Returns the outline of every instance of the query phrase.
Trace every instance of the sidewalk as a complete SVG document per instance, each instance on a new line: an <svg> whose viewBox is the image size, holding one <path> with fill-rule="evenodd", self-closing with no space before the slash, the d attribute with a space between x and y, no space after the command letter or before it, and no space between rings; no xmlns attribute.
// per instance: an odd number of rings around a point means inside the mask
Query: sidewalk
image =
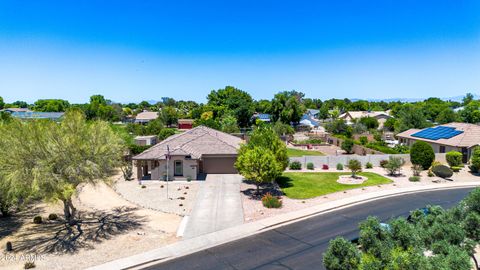
<svg viewBox="0 0 480 270"><path fill-rule="evenodd" d="M208 248L262 232L273 228L321 214L333 211L354 205L387 197L392 197L410 193L441 189L450 189L480 186L480 182L469 182L471 183L443 184L437 184L428 186L403 188L392 190L385 190L346 198L330 202L293 212L291 212L268 218L200 236L175 243L174 244L129 257L104 264L88 269L135 269L136 267L145 266L151 263L165 261L181 256L187 255L203 249Z"/></svg>

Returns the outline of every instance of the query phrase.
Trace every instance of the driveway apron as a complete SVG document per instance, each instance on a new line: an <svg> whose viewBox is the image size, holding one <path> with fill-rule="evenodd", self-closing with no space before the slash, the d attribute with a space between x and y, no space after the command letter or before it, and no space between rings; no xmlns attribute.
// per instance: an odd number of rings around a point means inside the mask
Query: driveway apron
<svg viewBox="0 0 480 270"><path fill-rule="evenodd" d="M206 177L205 182L198 192L195 204L193 208L184 232L184 238L190 238L235 226L243 224L244 220L242 203L240 195L240 186L242 179L241 175L228 174L211 174Z"/></svg>

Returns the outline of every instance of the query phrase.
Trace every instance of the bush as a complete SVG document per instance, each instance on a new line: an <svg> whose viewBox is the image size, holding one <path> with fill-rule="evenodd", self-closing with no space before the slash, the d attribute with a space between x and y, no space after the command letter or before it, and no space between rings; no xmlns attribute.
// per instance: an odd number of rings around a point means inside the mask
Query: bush
<svg viewBox="0 0 480 270"><path fill-rule="evenodd" d="M326 164L323 164L322 167L323 170L328 170L329 168L330 167Z"/></svg>
<svg viewBox="0 0 480 270"><path fill-rule="evenodd" d="M463 156L460 152L456 151L451 151L446 154L446 160L450 167L457 167L463 164L462 160Z"/></svg>
<svg viewBox="0 0 480 270"><path fill-rule="evenodd" d="M413 176L420 176L421 172L423 169L424 168L420 165L416 164L417 165L413 165L411 168L413 173Z"/></svg>
<svg viewBox="0 0 480 270"><path fill-rule="evenodd" d="M389 175L394 176L400 174L401 167L405 164L405 160L403 158L399 157L390 156L388 163L385 165L385 169L386 169Z"/></svg>
<svg viewBox="0 0 480 270"><path fill-rule="evenodd" d="M310 170L314 170L314 164L312 162L308 162L310 163L307 163L307 169Z"/></svg>
<svg viewBox="0 0 480 270"><path fill-rule="evenodd" d="M458 166L452 166L451 168L453 172L458 172L464 167Z"/></svg>
<svg viewBox="0 0 480 270"><path fill-rule="evenodd" d="M33 218L33 222L36 224L41 224L43 221L41 216L36 216Z"/></svg>
<svg viewBox="0 0 480 270"><path fill-rule="evenodd" d="M31 269L36 267L35 263L33 262L26 262L24 265L24 269Z"/></svg>
<svg viewBox="0 0 480 270"><path fill-rule="evenodd" d="M433 172L429 170L427 174L428 177L434 177L435 176Z"/></svg>
<svg viewBox="0 0 480 270"><path fill-rule="evenodd" d="M387 163L388 165L388 160L381 160L380 163L380 167L385 168L386 168Z"/></svg>
<svg viewBox="0 0 480 270"><path fill-rule="evenodd" d="M336 165L336 169L339 170L343 170L344 168L343 169L343 164L339 163Z"/></svg>
<svg viewBox="0 0 480 270"><path fill-rule="evenodd" d="M368 138L365 136L361 136L359 139L360 144L362 145L366 145L368 142Z"/></svg>
<svg viewBox="0 0 480 270"><path fill-rule="evenodd" d="M298 161L295 161L291 162L289 166L290 170L301 170L302 166L302 164Z"/></svg>
<svg viewBox="0 0 480 270"><path fill-rule="evenodd" d="M361 172L362 165L360 161L356 159L350 159L347 166L352 173L352 177L355 178L356 174L356 173Z"/></svg>
<svg viewBox="0 0 480 270"><path fill-rule="evenodd" d="M423 169L429 169L432 164L432 163L435 159L435 154L431 145L426 142L420 141L416 141L412 146L410 152L410 156L412 164L415 164L422 165Z"/></svg>
<svg viewBox="0 0 480 270"><path fill-rule="evenodd" d="M142 185L141 188L144 189L147 187L144 185Z"/></svg>
<svg viewBox="0 0 480 270"><path fill-rule="evenodd" d="M48 219L51 220L57 220L58 218L57 214L53 213L51 213L50 215L49 213Z"/></svg>
<svg viewBox="0 0 480 270"><path fill-rule="evenodd" d="M269 193L268 193L262 197L262 203L264 207L269 208L278 208L282 207L282 200L275 196L273 196Z"/></svg>
<svg viewBox="0 0 480 270"><path fill-rule="evenodd" d="M438 165L432 168L432 172L438 177L440 177L444 179L449 178L453 175L453 171L447 166L443 165Z"/></svg>
<svg viewBox="0 0 480 270"><path fill-rule="evenodd" d="M372 169L373 168L373 164L369 162L367 162L365 166L367 170L368 169Z"/></svg>
<svg viewBox="0 0 480 270"><path fill-rule="evenodd" d="M175 134L175 129L169 128L165 128L163 129L159 132L158 136L160 140L164 140L169 137Z"/></svg>
<svg viewBox="0 0 480 270"><path fill-rule="evenodd" d="M345 151L349 154L351 154L353 149L354 143L355 142L351 139L347 139L343 141L341 145L341 149Z"/></svg>
<svg viewBox="0 0 480 270"><path fill-rule="evenodd" d="M418 176L411 176L410 178L409 176L409 181L412 182L419 182L421 178Z"/></svg>
<svg viewBox="0 0 480 270"><path fill-rule="evenodd" d="M192 181L192 177L190 176L187 177L187 182L191 182Z"/></svg>
<svg viewBox="0 0 480 270"><path fill-rule="evenodd" d="M473 151L472 156L470 162L471 165L469 166L470 170L474 173L476 173L480 172L480 147L476 147Z"/></svg>

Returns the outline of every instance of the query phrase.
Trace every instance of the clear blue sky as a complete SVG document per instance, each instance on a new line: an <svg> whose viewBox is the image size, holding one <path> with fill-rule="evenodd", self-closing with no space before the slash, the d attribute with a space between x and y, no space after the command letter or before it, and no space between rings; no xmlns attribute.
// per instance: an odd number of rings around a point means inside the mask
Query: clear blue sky
<svg viewBox="0 0 480 270"><path fill-rule="evenodd" d="M335 97L363 98L420 97L436 96L445 97L462 95L468 92L480 93L480 1L404 0L367 1L363 0L328 1L180 1L57 1L1 0L0 5L0 94L6 101L23 100L31 102L39 98L63 98L75 102L86 102L90 95L99 93L115 101L159 100L162 96L203 101L210 90L232 85L249 92L255 99L270 98L278 91L294 89L305 92L307 96L325 99Z"/></svg>

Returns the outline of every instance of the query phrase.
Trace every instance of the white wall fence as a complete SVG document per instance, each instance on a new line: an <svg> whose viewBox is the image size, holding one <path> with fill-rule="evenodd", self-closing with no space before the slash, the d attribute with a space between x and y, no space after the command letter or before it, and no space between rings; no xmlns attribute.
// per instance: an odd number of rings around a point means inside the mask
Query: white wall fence
<svg viewBox="0 0 480 270"><path fill-rule="evenodd" d="M307 163L312 162L316 168L321 168L325 164L334 169L338 163L345 165L352 159L356 159L360 161L363 166L368 162L372 163L373 166L380 166L380 160L389 160L390 156L400 157L404 159L407 165L411 164L409 154L383 154L381 155L349 155L327 156L314 156L292 157L290 158L290 162L294 161L298 161L302 163L302 167L305 168ZM445 163L446 162L445 153L436 153L435 156L435 160Z"/></svg>

